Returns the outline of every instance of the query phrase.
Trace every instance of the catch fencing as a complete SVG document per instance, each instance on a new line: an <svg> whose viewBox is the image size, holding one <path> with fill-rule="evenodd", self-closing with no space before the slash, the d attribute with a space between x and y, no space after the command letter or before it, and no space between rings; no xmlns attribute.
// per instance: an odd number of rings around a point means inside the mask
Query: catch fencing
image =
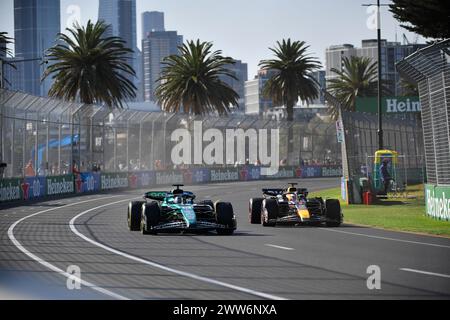
<svg viewBox="0 0 450 320"><path fill-rule="evenodd" d="M435 218L450 221L450 38L433 44L416 52L398 63L397 68L402 75L410 81L418 84L420 100L422 105L423 126L427 179L425 198L427 214Z"/></svg>
<svg viewBox="0 0 450 320"><path fill-rule="evenodd" d="M0 162L5 165L0 176L0 197L7 200L51 195L103 190L119 187L146 187L177 182L191 183L223 181L246 181L245 176L261 178L261 164L250 160L250 138L244 139L245 151L241 154L227 152L227 141L223 140L224 164L189 163L175 164L172 158L172 150L177 143L171 135L178 129L184 129L194 138L196 129L200 127L203 133L212 128L225 136L228 130L242 129L241 135L250 130L279 130L279 160L280 172L274 176L280 178L338 176L342 174L340 145L337 140L335 123L324 117L313 114L301 114L292 122L277 119L233 114L227 117L211 116L205 117L159 112L149 112L126 109L120 110L99 106L68 102L0 89L1 127ZM205 139L200 144L200 152L212 142ZM195 141L192 137L191 155L195 158Z"/></svg>
<svg viewBox="0 0 450 320"><path fill-rule="evenodd" d="M319 164L340 164L341 156L334 123L311 114L297 118L295 122L240 115L232 115L228 117L198 117L186 115L169 114L162 112L148 112L125 109L121 110L77 103L69 103L58 100L32 96L16 92L0 90L1 122L1 161L7 165L3 177L7 178L31 176L34 170L36 176L62 175L72 173L72 165L77 166L80 171L97 171L110 172L173 169L172 150L176 143L170 138L175 129L186 129L194 136L194 127L200 126L204 132L211 128L219 130L225 136L226 129L265 130L279 129L279 160L282 165ZM235 154L227 154L224 165L249 164L249 148L247 140L245 156L238 159ZM208 142L200 141L204 149ZM226 150L226 141L222 148ZM183 166L192 166L189 162Z"/></svg>

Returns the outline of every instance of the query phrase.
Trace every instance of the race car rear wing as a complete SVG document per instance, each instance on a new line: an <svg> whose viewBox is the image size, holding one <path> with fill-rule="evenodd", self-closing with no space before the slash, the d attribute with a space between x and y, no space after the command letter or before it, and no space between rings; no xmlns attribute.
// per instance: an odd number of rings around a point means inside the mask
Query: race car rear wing
<svg viewBox="0 0 450 320"><path fill-rule="evenodd" d="M284 190L282 189L262 189L263 195L268 196L275 197L284 193Z"/></svg>

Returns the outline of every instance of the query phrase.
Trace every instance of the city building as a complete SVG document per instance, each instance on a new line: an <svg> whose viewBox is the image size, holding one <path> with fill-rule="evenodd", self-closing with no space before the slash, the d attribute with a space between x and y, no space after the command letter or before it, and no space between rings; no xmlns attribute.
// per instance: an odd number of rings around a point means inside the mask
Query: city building
<svg viewBox="0 0 450 320"><path fill-rule="evenodd" d="M41 77L45 71L46 65L42 63L46 50L55 45L57 35L60 31L60 0L42 0L38 1L20 0L14 0L14 27L15 61L16 69L7 66L5 73L9 88L38 96L47 96L53 80L49 78L41 82ZM33 61L25 61L21 62L21 60L35 60Z"/></svg>
<svg viewBox="0 0 450 320"><path fill-rule="evenodd" d="M324 105L325 103L325 98L324 93L322 89L326 89L326 71L324 70L320 70L312 73L312 75L316 82L318 83L319 87L319 96L315 99L313 100L311 104L316 105Z"/></svg>
<svg viewBox="0 0 450 320"><path fill-rule="evenodd" d="M164 13L162 12L154 11L148 12L148 11L142 13L142 39L146 38L149 32L164 31L165 31L165 24Z"/></svg>
<svg viewBox="0 0 450 320"><path fill-rule="evenodd" d="M261 115L275 107L271 99L264 97L263 91L266 84L269 79L275 74L275 70L260 69L257 75L253 80L247 81L245 83L244 95L245 99L245 113L249 115Z"/></svg>
<svg viewBox="0 0 450 320"><path fill-rule="evenodd" d="M245 109L245 83L248 79L248 65L240 60L234 60L235 63L225 67L238 79L234 79L228 76L221 76L219 79L229 85L239 96L239 100L238 103L239 107L237 110L233 110L233 112L244 113Z"/></svg>
<svg viewBox="0 0 450 320"><path fill-rule="evenodd" d="M419 49L425 47L425 44L415 44L395 42L389 42L386 40L381 40L381 52L382 78L389 89L391 95L397 96L402 94L402 88L400 84L400 76L396 69L395 64L399 61L405 58ZM368 40L362 40L362 45L359 49L350 44L347 44L332 46L326 49L326 80L329 80L337 76L331 70L333 69L342 70L342 61L344 57L358 56L361 57L367 57L371 59L375 62L378 61L378 53L377 40L370 39Z"/></svg>
<svg viewBox="0 0 450 320"><path fill-rule="evenodd" d="M147 37L142 40L143 79L144 101L155 101L154 92L158 85L157 81L160 77L163 66L163 59L170 55L174 55L179 53L178 47L182 45L183 41L183 36L179 35L176 31L158 31L148 33Z"/></svg>
<svg viewBox="0 0 450 320"><path fill-rule="evenodd" d="M263 91L266 84L269 79L274 76L276 71L271 70L262 69L258 71L258 75L252 80L245 82L245 114L250 115L259 115L267 117L280 119L286 116L284 106L275 105L271 99L264 96ZM297 106L294 107L294 114L300 116L310 114L324 114L326 111L325 99L323 93L321 92L318 98L314 99L310 104L302 101L298 101ZM321 88L325 88L325 70L317 71L312 74L313 78L317 81Z"/></svg>
<svg viewBox="0 0 450 320"><path fill-rule="evenodd" d="M99 0L99 9L98 20L104 22L110 26L107 33L107 36L114 36L122 38L125 42L125 46L133 50L135 52L130 57L130 64L136 72L137 77L132 77L127 75L128 79L132 81L138 89L140 85L140 79L138 78L140 65L140 61L138 59L137 37L136 24L136 0Z"/></svg>

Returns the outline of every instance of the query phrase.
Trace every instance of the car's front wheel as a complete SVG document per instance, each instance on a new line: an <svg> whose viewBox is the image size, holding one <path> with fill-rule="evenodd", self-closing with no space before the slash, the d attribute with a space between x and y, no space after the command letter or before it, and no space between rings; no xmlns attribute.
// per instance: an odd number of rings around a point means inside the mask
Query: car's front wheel
<svg viewBox="0 0 450 320"><path fill-rule="evenodd" d="M277 200L273 199L266 199L262 202L261 215L261 224L265 227L272 227L276 225L276 221L278 217L279 213L279 209Z"/></svg>
<svg viewBox="0 0 450 320"><path fill-rule="evenodd" d="M160 216L161 218L161 213L159 205L157 202L153 202L146 204L143 206L141 218L140 229L143 235L144 234L156 234L156 233L153 229L153 227L157 226L159 224Z"/></svg>
<svg viewBox="0 0 450 320"><path fill-rule="evenodd" d="M342 223L343 222L341 208L339 200L333 199L329 199L325 201L326 213L326 220L327 218L326 225L328 227L339 227Z"/></svg>
<svg viewBox="0 0 450 320"><path fill-rule="evenodd" d="M232 235L236 229L236 225L234 213L231 203L222 202L218 202L215 206L216 214L216 220L217 224L225 226L227 228L219 228L216 230L219 235Z"/></svg>
<svg viewBox="0 0 450 320"><path fill-rule="evenodd" d="M140 229L140 223L141 217L142 207L145 202L141 201L137 201L133 202L130 202L128 208L127 217L127 221L128 227L130 231L139 231Z"/></svg>
<svg viewBox="0 0 450 320"><path fill-rule="evenodd" d="M261 221L261 213L262 203L264 199L262 198L253 198L249 200L249 222L252 224L259 224Z"/></svg>

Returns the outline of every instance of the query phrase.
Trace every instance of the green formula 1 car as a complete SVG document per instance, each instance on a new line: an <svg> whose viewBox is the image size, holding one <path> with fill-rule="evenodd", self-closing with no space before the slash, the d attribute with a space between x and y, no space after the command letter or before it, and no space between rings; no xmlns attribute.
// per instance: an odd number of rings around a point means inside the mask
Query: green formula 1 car
<svg viewBox="0 0 450 320"><path fill-rule="evenodd" d="M140 231L144 234L171 233L183 232L196 233L215 231L220 235L232 235L236 229L236 220L231 203L223 202L214 203L210 200L195 202L196 196L191 192L187 192L181 189L182 185L173 185L177 188L170 192L163 192L155 191L146 193L144 197L145 201L138 201L130 202L128 208L127 217L128 227L130 231Z"/></svg>

